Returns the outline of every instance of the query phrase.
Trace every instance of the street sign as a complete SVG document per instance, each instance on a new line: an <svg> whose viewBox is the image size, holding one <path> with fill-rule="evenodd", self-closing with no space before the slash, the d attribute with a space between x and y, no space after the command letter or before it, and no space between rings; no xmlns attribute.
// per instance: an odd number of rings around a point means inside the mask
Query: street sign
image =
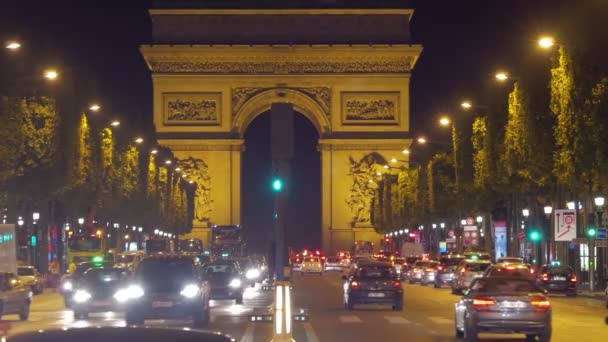
<svg viewBox="0 0 608 342"><path fill-rule="evenodd" d="M606 240L607 238L607 228L597 228L596 235L596 239L601 240Z"/></svg>
<svg viewBox="0 0 608 342"><path fill-rule="evenodd" d="M467 217L466 220L466 225L470 226L475 224L475 222L474 218L470 217Z"/></svg>
<svg viewBox="0 0 608 342"><path fill-rule="evenodd" d="M576 238L572 240L573 243L580 244L588 244L589 240L588 238Z"/></svg>
<svg viewBox="0 0 608 342"><path fill-rule="evenodd" d="M604 248L608 247L608 240L596 240L594 245L598 248Z"/></svg>
<svg viewBox="0 0 608 342"><path fill-rule="evenodd" d="M571 241L576 238L576 214L575 210L564 209L555 210L554 217L554 233L555 241Z"/></svg>
<svg viewBox="0 0 608 342"><path fill-rule="evenodd" d="M471 226L467 225L463 227L463 244L468 247L471 246L478 246L479 244L478 227L475 225Z"/></svg>

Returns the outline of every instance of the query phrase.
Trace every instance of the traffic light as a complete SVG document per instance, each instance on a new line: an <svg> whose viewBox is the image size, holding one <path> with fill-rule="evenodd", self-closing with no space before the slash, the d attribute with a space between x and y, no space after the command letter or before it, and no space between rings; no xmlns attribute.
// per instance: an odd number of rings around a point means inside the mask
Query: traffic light
<svg viewBox="0 0 608 342"><path fill-rule="evenodd" d="M275 177L272 181L272 190L275 192L281 192L283 189L283 181L281 178Z"/></svg>
<svg viewBox="0 0 608 342"><path fill-rule="evenodd" d="M529 234L529 239L534 242L540 241L541 237L541 235L539 231L537 230L531 230Z"/></svg>
<svg viewBox="0 0 608 342"><path fill-rule="evenodd" d="M589 227L587 230L587 236L590 238L595 238L596 234L596 232L597 232L595 227Z"/></svg>

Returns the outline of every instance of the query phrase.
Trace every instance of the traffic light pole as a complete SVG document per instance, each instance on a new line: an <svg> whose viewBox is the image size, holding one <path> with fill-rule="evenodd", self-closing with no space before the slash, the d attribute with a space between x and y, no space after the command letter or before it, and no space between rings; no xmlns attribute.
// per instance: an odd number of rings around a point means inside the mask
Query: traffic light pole
<svg viewBox="0 0 608 342"><path fill-rule="evenodd" d="M595 290L595 237L593 236L589 238L589 261L588 265L589 269L589 278L590 284L589 288L590 292L594 292Z"/></svg>

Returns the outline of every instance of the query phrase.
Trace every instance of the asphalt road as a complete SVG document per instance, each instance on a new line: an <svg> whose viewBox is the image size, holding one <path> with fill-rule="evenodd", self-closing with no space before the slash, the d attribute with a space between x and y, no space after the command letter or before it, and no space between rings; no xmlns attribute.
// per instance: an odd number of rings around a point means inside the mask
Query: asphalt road
<svg viewBox="0 0 608 342"><path fill-rule="evenodd" d="M338 273L321 275L295 275L294 280L294 308L306 308L310 315L310 322L294 324L294 340L314 342L323 341L383 341L418 341L422 342L457 341L454 335L453 304L459 299L446 288L438 289L416 285L405 285L405 307L403 312L394 312L387 307L377 306L361 306L352 311L344 311L341 297L342 281ZM602 301L584 298L552 297L553 313L553 341L574 341L580 338L587 342L608 341L608 328L603 319L608 313ZM210 330L224 332L243 342L271 341L272 323L250 323L247 316L255 312L267 312L272 303L272 293L258 289L248 289L243 305L235 305L230 301L213 302ZM9 336L27 331L91 326L124 326L122 313L105 313L93 315L87 320L74 321L71 312L64 309L61 298L58 294L48 291L35 298L29 322L19 322L16 316L5 316L0 323L0 330L6 330ZM482 335L483 341L524 341L523 336ZM156 320L145 323L154 326L188 326L188 321L173 321Z"/></svg>

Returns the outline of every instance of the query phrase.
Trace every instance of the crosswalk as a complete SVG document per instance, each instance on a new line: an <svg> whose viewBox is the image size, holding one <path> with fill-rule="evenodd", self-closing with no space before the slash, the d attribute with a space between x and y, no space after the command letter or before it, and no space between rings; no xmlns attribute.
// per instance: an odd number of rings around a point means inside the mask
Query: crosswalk
<svg viewBox="0 0 608 342"><path fill-rule="evenodd" d="M410 324L419 325L425 325L429 323L436 325L450 325L454 324L453 320L445 317L437 316L430 316L425 318L424 322L409 320L403 316L393 315L387 315L382 317L382 319L390 324L397 325L406 325ZM375 316L361 317L357 315L340 315L336 317L338 321L343 324L361 324L368 323L377 322L379 317Z"/></svg>

